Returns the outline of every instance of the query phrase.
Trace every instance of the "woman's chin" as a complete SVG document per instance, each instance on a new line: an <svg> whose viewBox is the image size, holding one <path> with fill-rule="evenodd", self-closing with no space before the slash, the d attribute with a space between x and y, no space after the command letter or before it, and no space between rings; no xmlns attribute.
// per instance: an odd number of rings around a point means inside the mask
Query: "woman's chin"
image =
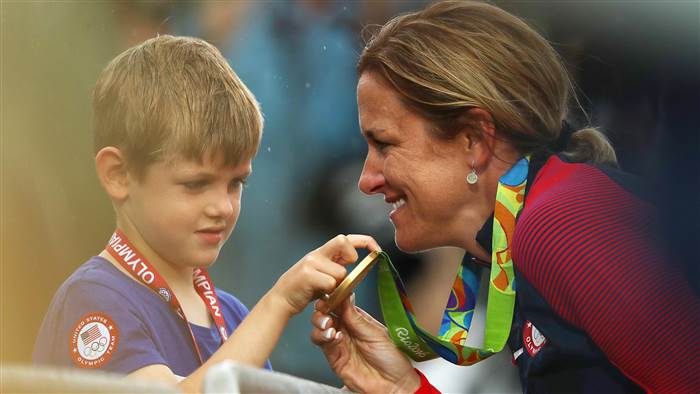
<svg viewBox="0 0 700 394"><path fill-rule="evenodd" d="M421 242L419 238L396 232L395 235L395 243L399 250L405 253L417 253L432 247L428 245L424 245L424 242Z"/></svg>

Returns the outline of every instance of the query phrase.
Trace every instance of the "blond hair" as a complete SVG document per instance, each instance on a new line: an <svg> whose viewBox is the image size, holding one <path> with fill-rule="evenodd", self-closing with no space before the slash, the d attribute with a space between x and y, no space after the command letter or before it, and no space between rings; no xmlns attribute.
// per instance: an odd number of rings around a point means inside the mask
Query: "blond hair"
<svg viewBox="0 0 700 394"><path fill-rule="evenodd" d="M253 157L257 151L261 137L263 121L259 106L254 96L240 80L217 49L209 43L197 38L163 35L148 40L123 52L110 62L102 73L94 89L93 106L94 147L96 152L107 146L117 147L125 154L129 169L141 177L150 163L180 155L186 159L201 161L206 154L223 154L224 165L233 165L244 159Z"/></svg>
<svg viewBox="0 0 700 394"><path fill-rule="evenodd" d="M358 63L358 73L376 72L388 81L397 91L406 105L422 114L436 125L438 135L451 139L464 125L464 116L467 109L477 107L487 110L493 116L498 134L509 141L523 155L552 149L559 138L563 122L567 117L569 101L575 95L569 75L557 53L546 40L520 19L493 5L468 1L441 1L428 6L423 10L398 16L387 23L367 41ZM604 135L594 128L590 127L574 132L563 154L575 161L616 164L614 150Z"/></svg>

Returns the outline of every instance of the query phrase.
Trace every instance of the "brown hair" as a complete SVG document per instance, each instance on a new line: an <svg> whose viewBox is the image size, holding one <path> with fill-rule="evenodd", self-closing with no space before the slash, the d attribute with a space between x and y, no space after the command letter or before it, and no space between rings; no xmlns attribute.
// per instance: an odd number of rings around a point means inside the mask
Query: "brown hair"
<svg viewBox="0 0 700 394"><path fill-rule="evenodd" d="M253 157L257 151L261 137L263 121L259 106L254 96L240 80L217 49L202 39L164 35L148 40L123 52L110 62L102 73L95 87L93 99L94 152L108 146L115 146L124 152L130 170L141 177L150 163L179 155L187 159L202 161L205 154L223 153L225 165L234 165L244 159Z"/></svg>
<svg viewBox="0 0 700 394"><path fill-rule="evenodd" d="M520 19L493 5L468 1L440 1L432 4L420 11L398 16L386 23L367 43L358 62L358 73L375 72L385 78L396 90L408 106L420 113L436 125L438 135L451 139L461 128L464 115L469 108L478 107L490 112L495 121L497 132L523 154L539 152L551 149L559 138L563 122L567 116L569 100L575 95L572 82L559 56L546 40ZM604 135L594 128L590 127L574 132L563 154L574 161L617 164L614 150Z"/></svg>

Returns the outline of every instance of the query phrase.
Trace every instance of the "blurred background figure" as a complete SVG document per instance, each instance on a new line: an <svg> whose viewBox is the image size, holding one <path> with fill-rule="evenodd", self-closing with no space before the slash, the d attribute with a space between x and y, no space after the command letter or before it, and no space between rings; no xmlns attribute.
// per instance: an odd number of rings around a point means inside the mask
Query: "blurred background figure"
<svg viewBox="0 0 700 394"><path fill-rule="evenodd" d="M336 233L366 233L374 236L399 265L420 318L429 323L443 296L432 291L431 278L454 273L459 256L449 250L416 255L402 255L393 245L393 230L387 218L388 204L361 196L356 186L365 152L357 124L355 63L362 47L361 29L368 24L381 24L397 13L424 7L427 1L403 2L301 0L297 1L169 2L1 2L2 23L1 202L1 275L0 358L2 362L28 362L41 319L55 290L88 254L105 243L113 226L113 212L90 167L92 148L85 135L90 133L90 93L100 71L117 52L158 34L196 35L216 44L260 102L266 118L264 137L245 196L237 229L214 268L218 286L232 292L250 306L304 253ZM691 2L649 3L609 2L604 3L494 2L533 24L554 44L576 78L582 106L612 140L624 170L645 178L657 203L668 249L697 291L700 280L693 245L700 245L699 221L700 148L699 5ZM507 352L455 373L440 360L420 367L437 387L448 392L518 392L517 371ZM308 311L291 322L271 360L275 370L334 385L339 384L322 355L309 341ZM357 289L358 304L380 317L373 276ZM425 259L445 260L437 271L425 271Z"/></svg>

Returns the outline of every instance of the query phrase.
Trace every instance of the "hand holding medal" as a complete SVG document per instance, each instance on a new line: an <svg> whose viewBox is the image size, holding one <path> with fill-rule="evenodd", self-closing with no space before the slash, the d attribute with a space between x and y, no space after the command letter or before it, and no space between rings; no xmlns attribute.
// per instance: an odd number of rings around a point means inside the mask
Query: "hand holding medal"
<svg viewBox="0 0 700 394"><path fill-rule="evenodd" d="M322 312L329 313L335 310L342 302L344 300L348 298L359 284L366 276L379 259L380 253L376 251L370 253L361 261L357 265L343 280L330 295L327 296L325 304L322 305Z"/></svg>
<svg viewBox="0 0 700 394"><path fill-rule="evenodd" d="M374 253L381 250L375 240L365 235L350 234L337 236L322 246L306 255L284 274L280 278L271 291L275 298L284 300L289 307L290 314L294 315L300 312L313 300L317 298L322 294L327 294L338 288L337 284L346 279L346 270L344 266L354 263L358 257L357 249L368 249ZM348 296L355 287L353 285L343 297L334 296L340 301ZM361 275L360 280L365 276Z"/></svg>
<svg viewBox="0 0 700 394"><path fill-rule="evenodd" d="M353 291L376 264L385 265L390 260L385 252L372 252L363 258L328 297L319 301L311 318L314 328L311 335L312 342L322 348L331 366L351 391L359 392L389 392L393 390L400 392L415 392L420 382L418 375L414 373L411 363L392 343L386 328L369 314L354 304ZM381 376L373 376L374 379L365 379L367 371L382 371Z"/></svg>

